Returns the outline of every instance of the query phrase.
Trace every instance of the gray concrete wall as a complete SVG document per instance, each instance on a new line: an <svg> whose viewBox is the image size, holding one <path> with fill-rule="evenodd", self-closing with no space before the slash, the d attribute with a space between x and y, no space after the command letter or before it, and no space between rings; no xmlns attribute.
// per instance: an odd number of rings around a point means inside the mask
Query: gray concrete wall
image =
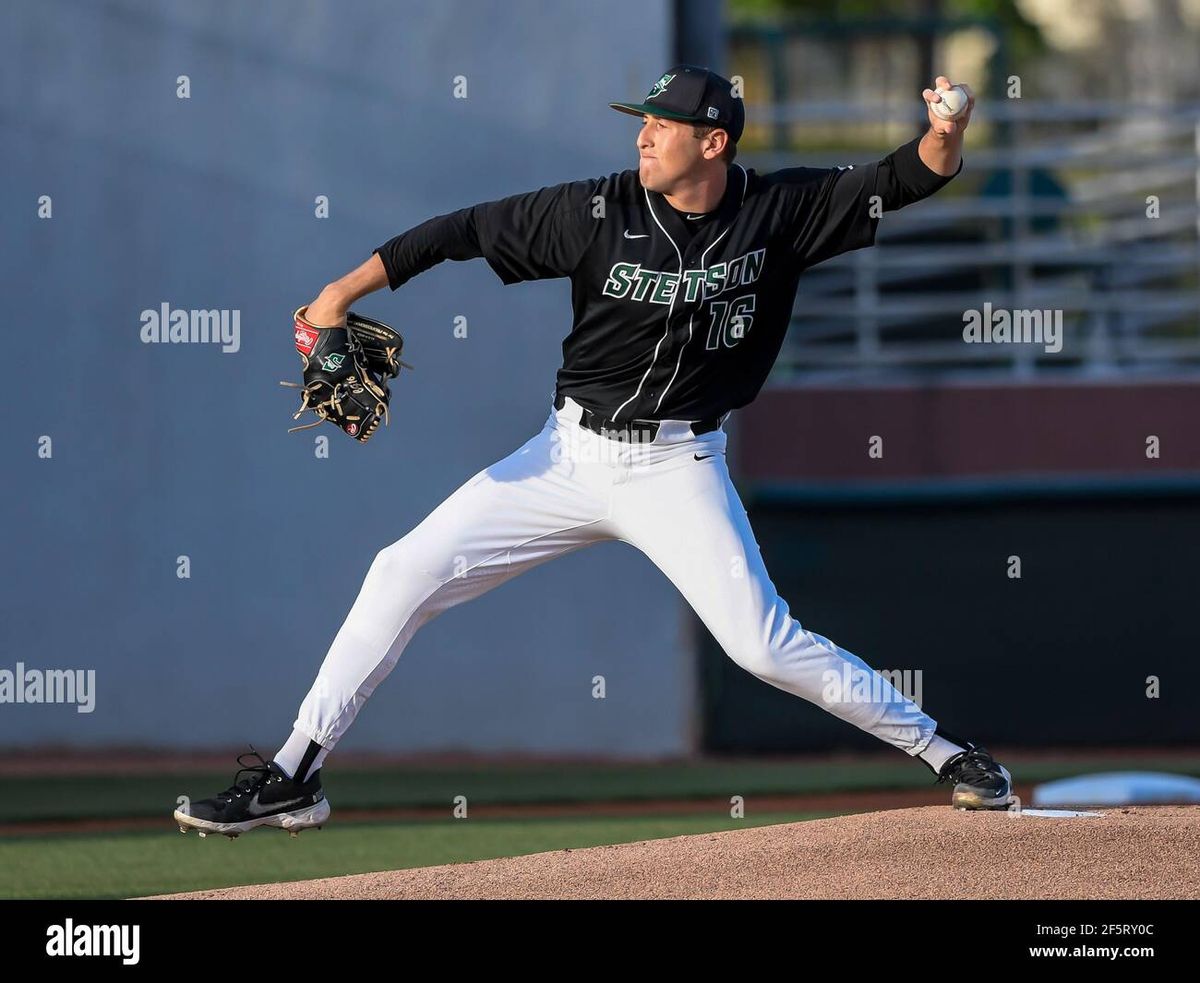
<svg viewBox="0 0 1200 983"><path fill-rule="evenodd" d="M388 238L428 217L476 202L632 165L636 122L606 109L607 100L640 96L670 61L670 4L637 0L590 3L349 2L22 2L0 7L0 117L5 135L3 245L9 404L3 431L1 667L95 669L96 709L0 704L0 743L218 745L251 740L270 750L282 739L376 551L406 533L468 476L517 447L543 425L570 313L566 282L503 287L482 261L446 264L358 306L399 326L417 370L400 381L392 425L363 448L329 428L287 435L294 398L276 382L296 375L290 312ZM342 748L527 750L653 755L687 748L696 685L681 599L647 559L618 543L561 558L423 628L347 736ZM240 350L227 353L215 345L142 343L140 313L170 307L240 312ZM590 698L593 675L608 677L608 699ZM329 436L330 458L314 458L315 434ZM315 196L329 196L329 219L314 218ZM466 76L468 99L451 98L456 75ZM177 98L177 76L190 76L190 99ZM52 218L38 218L40 195L52 197ZM52 457L38 457L39 437L52 438ZM190 557L190 579L176 576L180 555ZM467 317L468 338L452 335L458 317Z"/></svg>

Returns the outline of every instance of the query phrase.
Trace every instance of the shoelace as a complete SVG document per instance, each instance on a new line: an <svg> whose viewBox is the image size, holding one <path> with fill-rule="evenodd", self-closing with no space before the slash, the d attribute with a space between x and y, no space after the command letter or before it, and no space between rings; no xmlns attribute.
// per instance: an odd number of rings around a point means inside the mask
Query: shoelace
<svg viewBox="0 0 1200 983"><path fill-rule="evenodd" d="M270 779L270 764L251 746L251 751L240 754L237 759L238 763L242 766L236 774L234 783L226 790L220 793L216 797L218 801L230 802L236 797L250 794ZM259 765L251 765L244 763L243 759L251 756L258 759ZM248 772L253 776L247 779L242 779L242 775Z"/></svg>
<svg viewBox="0 0 1200 983"><path fill-rule="evenodd" d="M981 746L967 751L954 760L952 766L938 778L937 785L953 779L957 782L973 783L982 778L994 777L999 774L997 765L987 750Z"/></svg>

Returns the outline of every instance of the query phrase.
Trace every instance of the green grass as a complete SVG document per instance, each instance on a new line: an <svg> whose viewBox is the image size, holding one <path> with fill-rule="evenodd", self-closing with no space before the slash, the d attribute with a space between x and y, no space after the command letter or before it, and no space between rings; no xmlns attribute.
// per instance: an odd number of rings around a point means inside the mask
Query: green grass
<svg viewBox="0 0 1200 983"><path fill-rule="evenodd" d="M293 840L275 830L262 830L239 839L185 837L177 833L168 816L180 794L207 797L230 784L234 771L0 779L0 828L5 823L116 817L160 817L164 832L0 836L0 897L49 898L110 898L432 865L801 820L837 813L754 813L754 796L875 790L932 789L932 776L923 765L896 755L843 761L741 760L716 759L662 764L500 764L466 768L415 766L338 771L335 761L324 782L334 809L334 823ZM471 805L712 799L712 811L706 814L453 820L450 815L452 801L464 794ZM1021 785L1096 771L1151 770L1200 775L1200 756L1132 760L1098 756L1070 761L1025 759L1008 753L1003 758ZM417 822L337 824L338 810L430 806L445 810L445 818ZM727 802L735 794L747 797L752 817L739 821L727 818Z"/></svg>
<svg viewBox="0 0 1200 983"><path fill-rule="evenodd" d="M758 795L928 788L933 777L923 765L897 755L863 761L817 762L724 760L635 765L501 765L467 768L399 767L358 771L338 769L334 758L323 780L334 809L433 806L449 808L455 796L465 795L469 802L505 804L721 798ZM12 777L0 779L0 823L116 817L167 816L182 793L198 799L211 796L231 783L234 768L227 771L123 776L93 775L77 777ZM1020 783L1040 782L1089 772L1132 769L1176 772L1200 776L1200 757L1132 761L1099 757L1083 761L1023 761L1019 755L1005 755L1003 760Z"/></svg>
<svg viewBox="0 0 1200 983"><path fill-rule="evenodd" d="M198 838L195 834L141 833L0 839L0 898L104 899L418 867L791 822L823 817L834 813L766 813L738 821L715 811L712 815L525 820L445 820L421 823L332 825L291 838L277 830L260 830L231 841L224 837Z"/></svg>

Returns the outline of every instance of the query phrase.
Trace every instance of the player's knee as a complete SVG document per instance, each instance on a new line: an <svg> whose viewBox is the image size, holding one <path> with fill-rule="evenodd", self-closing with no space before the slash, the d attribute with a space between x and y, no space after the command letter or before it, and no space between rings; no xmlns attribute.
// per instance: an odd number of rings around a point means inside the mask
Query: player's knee
<svg viewBox="0 0 1200 983"><path fill-rule="evenodd" d="M430 585L448 579L450 574L441 570L441 566L448 566L453 562L442 556L446 551L433 549L413 532L409 535L379 551L373 560L367 579L385 584L392 590L406 594L411 591L428 593Z"/></svg>
<svg viewBox="0 0 1200 983"><path fill-rule="evenodd" d="M726 651L730 658L743 669L762 679L767 680L777 678L780 673L780 667L776 654L770 647L758 644L747 644L743 642L737 645L726 647Z"/></svg>
<svg viewBox="0 0 1200 983"><path fill-rule="evenodd" d="M369 571L369 576L391 579L402 576L413 567L414 561L411 548L404 538L382 549L376 554Z"/></svg>

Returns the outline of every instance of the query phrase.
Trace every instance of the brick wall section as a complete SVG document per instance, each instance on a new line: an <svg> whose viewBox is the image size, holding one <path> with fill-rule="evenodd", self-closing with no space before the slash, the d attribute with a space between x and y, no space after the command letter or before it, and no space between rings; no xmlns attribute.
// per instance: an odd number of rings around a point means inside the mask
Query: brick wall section
<svg viewBox="0 0 1200 983"><path fill-rule="evenodd" d="M1200 471L1200 380L1141 384L961 385L766 389L753 405L736 413L736 435L730 446L739 478L751 481L878 481L1041 474L1089 476L1176 474ZM873 434L883 437L883 458L868 457L868 441ZM1161 455L1156 461L1146 457L1147 436L1158 435Z"/></svg>

